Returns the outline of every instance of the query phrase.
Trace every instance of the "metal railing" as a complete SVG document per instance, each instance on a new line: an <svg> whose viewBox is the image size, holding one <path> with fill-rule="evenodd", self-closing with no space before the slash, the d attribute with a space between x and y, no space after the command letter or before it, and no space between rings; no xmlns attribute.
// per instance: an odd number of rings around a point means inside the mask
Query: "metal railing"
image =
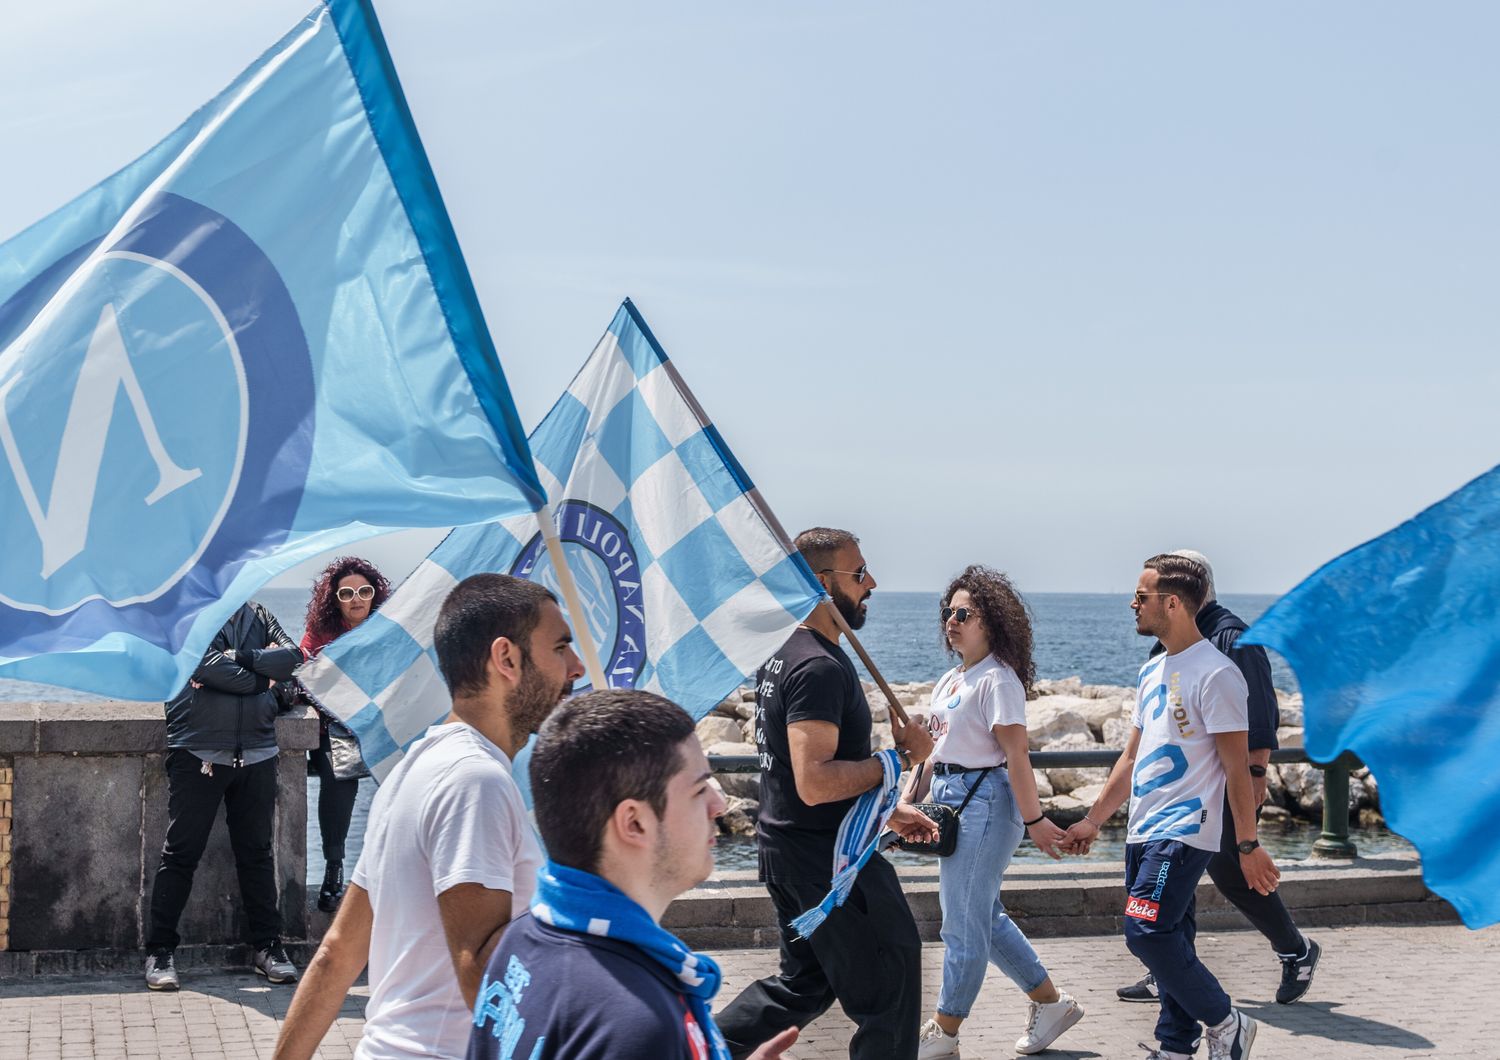
<svg viewBox="0 0 1500 1060"><path fill-rule="evenodd" d="M1321 836L1314 842L1311 853L1315 857L1340 860L1354 859L1358 850L1349 835L1349 772L1362 766L1357 757L1348 752L1332 762L1320 763L1309 758L1303 748L1284 748L1271 751L1271 762L1275 764L1308 763L1320 767L1324 776L1323 821ZM1040 751L1030 753L1031 765L1037 769L1062 768L1111 768L1122 753L1118 750L1103 749L1092 751ZM757 756L731 756L711 755L708 760L714 773L744 774L759 773L760 768Z"/></svg>

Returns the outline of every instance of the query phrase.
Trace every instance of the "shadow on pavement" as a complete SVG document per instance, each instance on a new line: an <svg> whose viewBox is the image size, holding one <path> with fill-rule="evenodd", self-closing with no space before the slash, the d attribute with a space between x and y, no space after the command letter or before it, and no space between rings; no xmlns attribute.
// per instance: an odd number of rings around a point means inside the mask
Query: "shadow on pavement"
<svg viewBox="0 0 1500 1060"><path fill-rule="evenodd" d="M1236 1006L1254 1019L1298 1037L1319 1037L1342 1043L1417 1049L1435 1049L1435 1043L1423 1036L1398 1025L1335 1011L1340 1006L1337 1002L1302 1001L1290 1006L1240 1001Z"/></svg>

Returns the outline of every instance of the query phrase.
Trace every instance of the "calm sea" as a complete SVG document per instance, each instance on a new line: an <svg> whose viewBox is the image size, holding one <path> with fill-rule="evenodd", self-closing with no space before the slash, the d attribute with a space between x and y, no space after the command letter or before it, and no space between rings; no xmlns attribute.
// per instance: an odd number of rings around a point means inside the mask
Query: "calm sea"
<svg viewBox="0 0 1500 1060"><path fill-rule="evenodd" d="M1150 642L1136 635L1128 598L1123 594L1037 594L1027 596L1033 611L1037 676L1055 678L1077 675L1088 684L1132 685ZM867 624L859 634L868 652L891 682L933 681L951 665L939 644L938 593L877 592L871 597ZM294 640L301 640L309 589L267 589L256 597L273 612ZM99 698L55 687L0 680L0 700L83 700ZM308 861L310 883L321 879L322 864L316 812L317 779L309 778ZM364 782L347 843L351 869L361 847L367 810L375 785ZM1221 602L1250 623L1277 599L1272 596L1225 596ZM1290 691L1297 689L1294 676L1281 660L1271 656L1276 687ZM751 857L725 843L720 855L721 867L738 867L737 861ZM1304 836L1298 835L1295 845L1304 846ZM1315 830L1305 838L1309 846Z"/></svg>

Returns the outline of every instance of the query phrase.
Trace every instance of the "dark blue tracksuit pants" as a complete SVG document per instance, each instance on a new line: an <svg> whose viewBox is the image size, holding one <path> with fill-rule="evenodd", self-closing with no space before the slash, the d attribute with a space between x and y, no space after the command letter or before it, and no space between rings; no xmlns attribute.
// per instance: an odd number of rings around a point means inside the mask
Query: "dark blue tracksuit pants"
<svg viewBox="0 0 1500 1060"><path fill-rule="evenodd" d="M1231 1001L1211 972L1198 960L1194 944L1196 935L1195 898L1197 886L1215 852L1187 846L1175 839L1126 845L1126 876L1127 898L1125 933L1128 948L1156 977L1161 1007L1155 1035L1165 1051L1194 1054L1203 1025L1217 1025L1229 1016Z"/></svg>

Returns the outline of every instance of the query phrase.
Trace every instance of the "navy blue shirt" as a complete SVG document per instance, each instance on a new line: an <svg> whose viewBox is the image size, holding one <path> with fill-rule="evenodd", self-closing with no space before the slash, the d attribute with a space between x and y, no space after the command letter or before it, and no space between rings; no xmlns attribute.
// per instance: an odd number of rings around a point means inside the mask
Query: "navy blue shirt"
<svg viewBox="0 0 1500 1060"><path fill-rule="evenodd" d="M527 914L510 923L488 964L476 1010L483 1020L471 1030L468 1060L709 1060L707 1041L670 971L629 943L556 929Z"/></svg>

